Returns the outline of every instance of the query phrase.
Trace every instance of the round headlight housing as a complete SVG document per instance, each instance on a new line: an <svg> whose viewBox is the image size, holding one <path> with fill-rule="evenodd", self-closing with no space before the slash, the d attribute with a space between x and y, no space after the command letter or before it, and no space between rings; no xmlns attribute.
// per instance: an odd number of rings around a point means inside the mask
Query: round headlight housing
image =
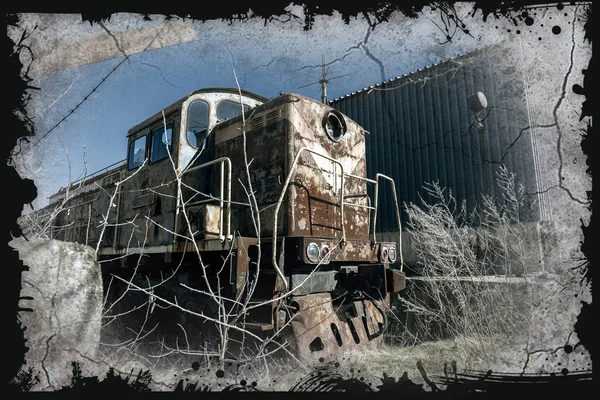
<svg viewBox="0 0 600 400"><path fill-rule="evenodd" d="M321 250L321 257L322 259L326 259L328 258L330 253L330 249L328 245L322 245Z"/></svg>
<svg viewBox="0 0 600 400"><path fill-rule="evenodd" d="M395 262L397 258L397 254L395 246L391 246L389 250L388 257L391 263L393 263Z"/></svg>
<svg viewBox="0 0 600 400"><path fill-rule="evenodd" d="M336 110L332 110L325 115L323 119L323 126L327 134L330 139L336 142L340 141L347 130L347 127L343 116L340 112Z"/></svg>
<svg viewBox="0 0 600 400"><path fill-rule="evenodd" d="M382 246L381 255L382 261L386 261L388 256L388 248L386 246Z"/></svg>
<svg viewBox="0 0 600 400"><path fill-rule="evenodd" d="M306 249L306 254L310 262L317 262L319 258L320 252L319 246L315 243L313 242L308 245Z"/></svg>

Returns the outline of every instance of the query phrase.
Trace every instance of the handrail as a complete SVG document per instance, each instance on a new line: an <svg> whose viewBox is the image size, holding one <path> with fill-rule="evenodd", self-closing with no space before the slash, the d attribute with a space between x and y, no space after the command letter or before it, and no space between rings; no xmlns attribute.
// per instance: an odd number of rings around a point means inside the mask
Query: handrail
<svg viewBox="0 0 600 400"><path fill-rule="evenodd" d="M389 180L392 184L394 202L399 234L398 235L398 253L400 256L401 268L401 272L403 269L402 236L402 232L399 208L398 203L395 185L395 183L393 179L381 173L377 173L375 180L349 174L347 176L363 180L369 183L375 184L375 207L365 207L367 208L374 209L373 228L372 232L373 238L372 240L373 244L377 244L376 235L376 221L378 206L378 191L379 179L380 177Z"/></svg>
<svg viewBox="0 0 600 400"><path fill-rule="evenodd" d="M366 206L364 205L348 202L344 202L345 205L355 206L356 207L365 208L370 210L374 210L376 208L372 206L371 205L371 201L370 197L366 194L362 194L364 195L355 195L345 196L345 198L350 198L365 197L367 198L367 202L368 204ZM362 178L354 176L352 175L348 174L345 176L355 177L360 179Z"/></svg>
<svg viewBox="0 0 600 400"><path fill-rule="evenodd" d="M98 170L91 174L83 177L71 183L71 185L85 181L86 181L96 176L101 175L101 173L108 172L110 168L116 165L120 164L124 164L127 160L128 159L123 159L103 168Z"/></svg>
<svg viewBox="0 0 600 400"><path fill-rule="evenodd" d="M383 174L377 173L375 183L375 209L373 221L373 243L376 244L376 223L378 204L378 191L379 179L380 177L389 180L392 184L393 196L395 208L396 217L398 226L398 253L400 256L400 260L401 272L403 269L402 240L402 232L400 216L397 197L395 183L393 179Z"/></svg>
<svg viewBox="0 0 600 400"><path fill-rule="evenodd" d="M232 165L231 160L227 157L221 157L183 171L182 176L187 173L197 170L219 163L221 164L220 173L220 182L219 203L220 209L219 232L219 238L222 242L225 238L231 240L231 187ZM224 173L223 164L227 162L227 201L224 201L223 197L224 185ZM223 204L227 202L227 209L226 236L223 235ZM177 232L177 222L178 220L177 215L179 212L179 207L177 207L175 222L175 227L174 231ZM174 236L174 242L176 239Z"/></svg>
<svg viewBox="0 0 600 400"><path fill-rule="evenodd" d="M301 155L305 151L323 157L339 165L341 169L341 187L340 204L341 226L342 234L341 243L345 243L344 214L344 172L343 165L338 161L330 157L326 156L306 147L302 147L298 151L287 176L274 212L274 217L272 251L272 264L277 273L284 283L286 291L289 287L289 285L284 276L277 263L276 257L277 237L277 224L278 212L286 192L293 173L294 173Z"/></svg>

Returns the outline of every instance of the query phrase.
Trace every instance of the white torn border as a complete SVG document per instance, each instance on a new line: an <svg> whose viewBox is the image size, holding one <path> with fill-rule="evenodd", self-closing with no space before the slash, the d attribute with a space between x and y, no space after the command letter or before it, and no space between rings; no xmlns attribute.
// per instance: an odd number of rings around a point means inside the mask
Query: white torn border
<svg viewBox="0 0 600 400"><path fill-rule="evenodd" d="M21 61L24 65L24 71L30 64L28 76L34 78L40 75L64 69L98 62L193 41L198 40L197 34L192 21L185 21L178 19L168 20L158 23L135 24L136 19L129 16L128 20L136 28L118 27L119 24L108 21L102 24L110 31L110 35L100 24L85 27L81 24L90 24L81 20L81 16L77 14L78 24L73 21L69 21L68 27L62 26L64 32L55 26L54 18L46 19L33 15L23 14L21 26L9 28L9 35L16 44L20 39L22 34L26 31L26 35L32 35L23 41L30 49L34 56L32 61L30 52L21 52Z"/></svg>

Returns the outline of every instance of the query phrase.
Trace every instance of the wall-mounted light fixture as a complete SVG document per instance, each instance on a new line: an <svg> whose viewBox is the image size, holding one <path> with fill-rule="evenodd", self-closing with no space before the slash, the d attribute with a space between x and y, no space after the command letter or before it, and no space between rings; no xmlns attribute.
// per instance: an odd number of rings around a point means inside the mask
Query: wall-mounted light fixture
<svg viewBox="0 0 600 400"><path fill-rule="evenodd" d="M467 103L470 109L474 114L478 125L478 129L483 129L483 123L479 115L479 112L487 108L488 104L486 97L482 92L477 92L467 97Z"/></svg>
<svg viewBox="0 0 600 400"><path fill-rule="evenodd" d="M492 179L489 174L488 163L486 152L486 148L484 134L484 128L483 121L479 114L482 111L487 108L488 104L485 95L481 92L477 92L468 96L467 99L468 106L473 113L475 117L479 134L480 147L481 151L481 159L483 170L484 192L490 195L492 194L490 190L491 186L490 181Z"/></svg>

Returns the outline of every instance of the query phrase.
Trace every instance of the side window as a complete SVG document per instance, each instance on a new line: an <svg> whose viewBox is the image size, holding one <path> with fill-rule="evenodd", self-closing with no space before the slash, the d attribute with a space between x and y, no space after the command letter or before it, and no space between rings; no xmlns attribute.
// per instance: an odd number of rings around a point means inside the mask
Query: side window
<svg viewBox="0 0 600 400"><path fill-rule="evenodd" d="M209 104L202 100L197 100L190 104L188 109L187 122L187 139L190 144L195 148L202 147L208 133L209 111Z"/></svg>
<svg viewBox="0 0 600 400"><path fill-rule="evenodd" d="M217 108L217 117L219 121L223 121L234 117L242 113L242 108L239 102L237 102L226 100L222 100L219 104ZM250 109L250 106L243 104L243 113Z"/></svg>
<svg viewBox="0 0 600 400"><path fill-rule="evenodd" d="M153 162L166 158L172 149L172 130L173 126L172 124L168 124L165 131L164 127L156 131L152 134L151 145L151 150L150 161Z"/></svg>
<svg viewBox="0 0 600 400"><path fill-rule="evenodd" d="M130 143L129 147L128 162L128 167L130 170L139 166L142 165L145 159L146 141L146 136L143 136Z"/></svg>

